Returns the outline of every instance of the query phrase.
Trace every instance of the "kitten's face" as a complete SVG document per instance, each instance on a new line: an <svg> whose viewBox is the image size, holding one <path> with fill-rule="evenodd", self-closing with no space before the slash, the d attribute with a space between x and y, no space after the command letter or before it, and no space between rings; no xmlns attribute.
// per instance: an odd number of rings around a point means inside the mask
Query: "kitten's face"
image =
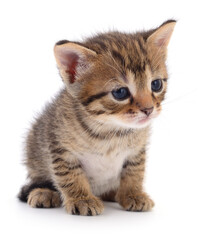
<svg viewBox="0 0 211 240"><path fill-rule="evenodd" d="M70 94L76 98L82 104L83 108L93 119L105 124L119 126L129 128L142 128L147 126L161 111L161 103L164 98L167 86L167 79L168 77L165 62L166 58L167 46L175 24L172 20L162 25L158 29L143 33L130 34L114 33L102 34L88 40L82 44L62 42L55 46L55 53L60 72Z"/></svg>
<svg viewBox="0 0 211 240"><path fill-rule="evenodd" d="M128 55L123 56L119 53L125 60L124 67L116 57L107 55L103 56L97 61L92 70L86 77L89 80L84 82L79 95L79 98L86 110L94 118L101 122L129 128L140 128L145 127L161 112L161 103L165 95L167 84L167 73L164 59L159 56L155 58L153 57L157 53L147 54L146 58L142 53L136 54L136 61L134 56L130 55L130 51ZM134 60L134 66L130 66L126 59L130 57ZM138 69L135 71L132 69Z"/></svg>

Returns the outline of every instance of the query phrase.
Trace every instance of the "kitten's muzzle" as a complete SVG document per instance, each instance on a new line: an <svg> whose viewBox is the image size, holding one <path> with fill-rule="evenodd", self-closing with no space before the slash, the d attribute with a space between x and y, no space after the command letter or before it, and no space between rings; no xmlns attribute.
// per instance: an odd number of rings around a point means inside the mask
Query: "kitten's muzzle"
<svg viewBox="0 0 211 240"><path fill-rule="evenodd" d="M153 112L154 108L155 107L149 107L151 108L146 108L140 109L142 113L143 112L147 117Z"/></svg>

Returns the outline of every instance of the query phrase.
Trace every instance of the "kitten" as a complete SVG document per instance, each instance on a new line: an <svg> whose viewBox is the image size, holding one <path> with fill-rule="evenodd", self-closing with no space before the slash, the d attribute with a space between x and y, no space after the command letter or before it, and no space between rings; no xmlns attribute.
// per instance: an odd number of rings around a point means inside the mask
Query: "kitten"
<svg viewBox="0 0 211 240"><path fill-rule="evenodd" d="M29 183L22 188L18 198L33 207L57 207L63 204L69 214L96 215L103 213L103 205L102 200L116 201L125 209L131 211L148 211L155 205L143 189L143 181L145 168L146 148L149 134L150 122L161 112L161 103L164 98L167 86L167 72L165 64L168 44L176 22L173 20L169 20L156 29L130 34L115 32L100 34L81 43L63 40L57 43L54 48L56 61L62 78L66 86L51 104L50 103L33 125L27 139L26 154L26 164L28 171Z"/></svg>

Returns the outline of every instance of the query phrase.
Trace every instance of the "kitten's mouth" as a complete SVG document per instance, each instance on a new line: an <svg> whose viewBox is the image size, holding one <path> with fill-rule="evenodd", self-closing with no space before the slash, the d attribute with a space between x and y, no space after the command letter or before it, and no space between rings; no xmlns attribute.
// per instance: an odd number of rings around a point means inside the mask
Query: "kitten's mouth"
<svg viewBox="0 0 211 240"><path fill-rule="evenodd" d="M144 124L151 120L151 118L149 117L145 117L147 118L142 119L144 118L138 120L137 122L136 120L136 124Z"/></svg>
<svg viewBox="0 0 211 240"><path fill-rule="evenodd" d="M139 117L135 118L133 121L135 124L140 125L144 124L149 123L155 118L159 115L159 112L157 112L150 115L151 116Z"/></svg>
<svg viewBox="0 0 211 240"><path fill-rule="evenodd" d="M152 118L153 117L135 117L127 119L128 124L135 126L140 127L143 125L144 126L148 124Z"/></svg>
<svg viewBox="0 0 211 240"><path fill-rule="evenodd" d="M128 115L124 116L123 121L119 121L125 126L131 128L143 128L148 126L152 121L156 116L157 118L158 113L154 113L149 116L136 116L138 115L134 116Z"/></svg>
<svg viewBox="0 0 211 240"><path fill-rule="evenodd" d="M149 124L155 116L147 116L149 117L145 116L147 117L137 117L129 119L129 124L135 125L135 126L139 127L143 127Z"/></svg>

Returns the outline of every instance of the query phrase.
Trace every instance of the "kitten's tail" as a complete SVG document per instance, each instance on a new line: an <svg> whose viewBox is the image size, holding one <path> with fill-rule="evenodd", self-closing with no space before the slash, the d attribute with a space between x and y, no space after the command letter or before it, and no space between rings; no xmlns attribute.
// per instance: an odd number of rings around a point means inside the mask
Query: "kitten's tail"
<svg viewBox="0 0 211 240"><path fill-rule="evenodd" d="M33 182L23 186L20 191L18 195L18 199L23 202L27 202L28 201L28 197L31 191L38 188L44 189L48 189L53 191L57 191L57 190L54 186L52 182L48 181L44 181L46 182Z"/></svg>

